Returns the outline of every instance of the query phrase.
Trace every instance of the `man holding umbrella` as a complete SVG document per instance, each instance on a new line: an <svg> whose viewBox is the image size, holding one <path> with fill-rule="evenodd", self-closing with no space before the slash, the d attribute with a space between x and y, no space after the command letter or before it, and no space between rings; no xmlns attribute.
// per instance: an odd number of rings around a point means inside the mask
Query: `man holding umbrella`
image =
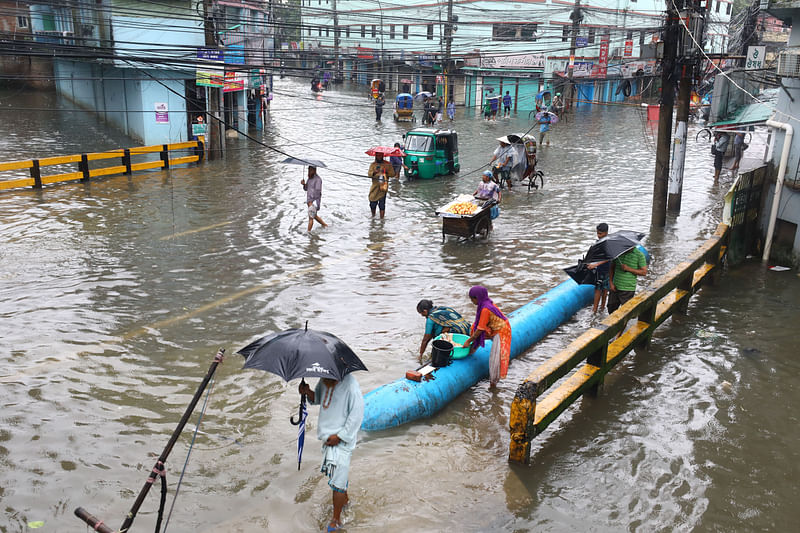
<svg viewBox="0 0 800 533"><path fill-rule="evenodd" d="M317 432L322 443L323 457L321 471L329 477L329 485L333 492L334 514L327 531L337 531L341 525L341 512L348 499L347 490L350 459L356 443L364 412L364 404L359 385L351 373L360 370L367 371L366 366L342 340L327 332L316 330L309 330L307 322L305 328L291 329L270 334L253 342L237 352L245 357L244 368L260 369L277 375L288 381L299 378L316 377L321 378L313 391L303 379L299 387L301 398L298 420L290 419L291 424L298 425L298 471L300 466L305 434L306 398L312 403L321 405Z"/></svg>
<svg viewBox="0 0 800 533"><path fill-rule="evenodd" d="M646 275L648 270L646 257L638 247L634 247L615 259L611 262L609 277L609 292L607 308L610 314L617 310L620 306L630 300L634 295L637 283L637 277Z"/></svg>
<svg viewBox="0 0 800 533"><path fill-rule="evenodd" d="M329 478L328 485L332 488L333 517L328 527L329 532L338 530L341 526L341 513L349 498L347 492L350 460L357 441L357 434L362 422L364 411L363 397L358 383L351 372L340 381L329 378L321 378L313 391L303 380L299 387L300 394L306 396L311 404L321 405L317 431L318 438L323 442L323 458L321 470Z"/></svg>
<svg viewBox="0 0 800 533"><path fill-rule="evenodd" d="M380 208L380 218L383 219L385 215L386 198L388 190L388 177L395 177L395 172L392 166L389 162L384 160L384 153L377 151L374 153L375 159L369 168L368 173L372 181L369 193L369 203L372 216L374 217L376 213L376 208Z"/></svg>

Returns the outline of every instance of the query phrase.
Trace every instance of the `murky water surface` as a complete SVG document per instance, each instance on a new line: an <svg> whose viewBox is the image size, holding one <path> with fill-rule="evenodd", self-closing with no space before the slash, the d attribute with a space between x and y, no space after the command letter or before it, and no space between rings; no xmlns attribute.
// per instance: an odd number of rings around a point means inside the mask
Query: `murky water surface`
<svg viewBox="0 0 800 533"><path fill-rule="evenodd" d="M28 521L44 520L46 531L84 531L71 511L82 505L114 526L121 522L218 349L227 348L229 356L219 369L169 525L169 531L314 531L327 524L330 492L320 473L312 410L304 464L298 473L295 460L295 427L287 423L297 404L296 386L264 373L243 370L235 351L262 334L303 324L334 332L357 351L371 371L357 376L365 393L412 368L424 324L414 307L422 296L471 314L467 288L484 283L502 310L514 310L565 279L561 268L573 263L594 239L594 225L605 220L612 228L648 231L653 177L652 137L636 107L586 110L554 128L552 145L540 151L545 190L507 194L489 242L441 241L441 222L432 212L457 194L473 192L498 136L531 128L525 116L489 124L459 111L457 121L463 170L460 175L421 182L392 182L385 221L369 218L367 180L334 171L367 172L369 146L397 142L410 125L375 121L363 90L338 89L313 99L304 84L282 79L263 141L288 153L325 160L322 216L331 226L307 235L301 168L279 164L284 156L244 140L232 140L228 159L184 169L0 193L0 349L3 359L0 419L0 532L25 531ZM353 460L347 530L472 531L789 531L799 521L797 388L794 380L800 372L793 327L798 317L800 282L793 273L766 272L753 264L731 272L694 299L689 316L660 328L648 353L628 357L607 379L602 396L580 402L534 442L531 467L508 466L508 409L517 383L591 323L586 309L511 365L509 376L494 395L481 382L432 419L364 437ZM4 161L134 145L83 113L64 111L53 95L1 92L1 105L38 109L1 115L0 140ZM654 258L648 281L668 271L715 231L725 186L713 187L708 145L690 142L682 212L647 240ZM191 442L188 430L176 445L167 467L173 491ZM136 520L135 531L152 529L158 501L154 490Z"/></svg>

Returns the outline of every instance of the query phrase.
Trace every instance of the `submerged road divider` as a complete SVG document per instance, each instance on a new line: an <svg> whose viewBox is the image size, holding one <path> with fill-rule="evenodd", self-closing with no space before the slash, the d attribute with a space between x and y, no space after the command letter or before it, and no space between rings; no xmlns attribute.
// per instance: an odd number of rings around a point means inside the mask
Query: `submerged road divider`
<svg viewBox="0 0 800 533"><path fill-rule="evenodd" d="M674 313L686 314L690 297L705 283L713 283L727 249L729 226L720 223L713 237L691 254L689 258L655 281L651 287L644 289L598 325L583 333L563 350L545 362L527 377L518 388L511 406L509 421L511 436L509 447L509 461L528 464L530 460L531 441L583 394L595 396L605 376L631 349L648 347L653 331ZM542 398L542 394L573 370L558 386ZM637 321L625 331L626 323L633 318Z"/></svg>
<svg viewBox="0 0 800 533"><path fill-rule="evenodd" d="M0 173L17 170L29 170L30 177L22 178L0 179L0 190L29 187L41 189L44 185L75 180L86 181L94 177L118 174L129 175L134 171L152 169L169 169L171 166L202 161L204 157L204 143L201 136L200 140L113 150L104 152L88 153L0 163ZM77 171L46 175L42 175L42 167L70 165L77 165ZM120 158L121 165L90 168L90 162ZM158 154L159 160L133 162L133 156ZM170 151L191 150L193 155L170 158Z"/></svg>

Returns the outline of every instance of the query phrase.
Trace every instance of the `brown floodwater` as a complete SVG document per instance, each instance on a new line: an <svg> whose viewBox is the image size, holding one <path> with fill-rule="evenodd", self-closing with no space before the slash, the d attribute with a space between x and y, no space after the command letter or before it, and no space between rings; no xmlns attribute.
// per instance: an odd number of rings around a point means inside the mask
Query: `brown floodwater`
<svg viewBox="0 0 800 533"><path fill-rule="evenodd" d="M527 115L488 123L460 110L456 118L462 170L458 176L391 184L385 221L371 219L367 202L368 180L336 171L366 173L369 146L394 144L411 125L392 123L389 111L377 125L363 88L342 87L313 99L303 82L279 80L267 131L252 134L290 154L325 160L322 216L331 227L307 234L301 168L280 164L285 156L244 139L231 139L227 158L197 166L0 193L0 465L1 532L25 532L29 521L45 521L41 531L86 531L72 512L79 505L118 527L220 346L229 353L218 371L169 524L169 532L315 531L330 518L330 491L319 471L320 451L315 436L316 408L311 408L303 466L296 469L296 384L242 367L235 351L263 334L304 324L335 333L352 347L370 370L356 375L365 393L413 369L424 323L414 306L423 297L470 314L469 286L483 283L502 310L512 311L566 279L563 271L593 242L595 224L645 231L653 261L645 284L669 270L715 232L729 178L714 187L708 144L693 142L698 126L691 125L682 211L661 230L649 230L654 158L651 132L637 107L592 108L554 127L552 145L539 150L546 183L543 191L507 193L488 242L443 240L434 210L460 193L472 193L499 136L530 129ZM533 442L531 466L508 465L508 410L516 388L524 377L593 322L586 309L515 361L496 394L482 381L434 417L387 431L363 434L351 467L347 531L766 531L791 530L798 521L798 388L793 380L800 374L793 328L799 315L800 281L793 272L772 272L752 262L728 272L693 299L688 315L660 327L648 352L629 356L607 377L601 396L580 401ZM7 160L118 148L136 144L49 93L0 92L0 147ZM199 407L167 463L171 502L200 411ZM134 524L134 532L152 529L159 500L154 489Z"/></svg>

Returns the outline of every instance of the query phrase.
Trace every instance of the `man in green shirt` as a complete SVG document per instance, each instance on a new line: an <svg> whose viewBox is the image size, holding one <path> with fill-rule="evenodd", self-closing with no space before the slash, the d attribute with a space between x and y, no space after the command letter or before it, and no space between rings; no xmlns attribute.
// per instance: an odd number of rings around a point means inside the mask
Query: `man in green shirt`
<svg viewBox="0 0 800 533"><path fill-rule="evenodd" d="M647 274L647 263L644 253L635 246L634 248L616 258L611 264L609 278L609 286L610 290L608 298L607 309L610 314L617 310L620 306L630 300L635 293L637 281L637 276L643 276Z"/></svg>

